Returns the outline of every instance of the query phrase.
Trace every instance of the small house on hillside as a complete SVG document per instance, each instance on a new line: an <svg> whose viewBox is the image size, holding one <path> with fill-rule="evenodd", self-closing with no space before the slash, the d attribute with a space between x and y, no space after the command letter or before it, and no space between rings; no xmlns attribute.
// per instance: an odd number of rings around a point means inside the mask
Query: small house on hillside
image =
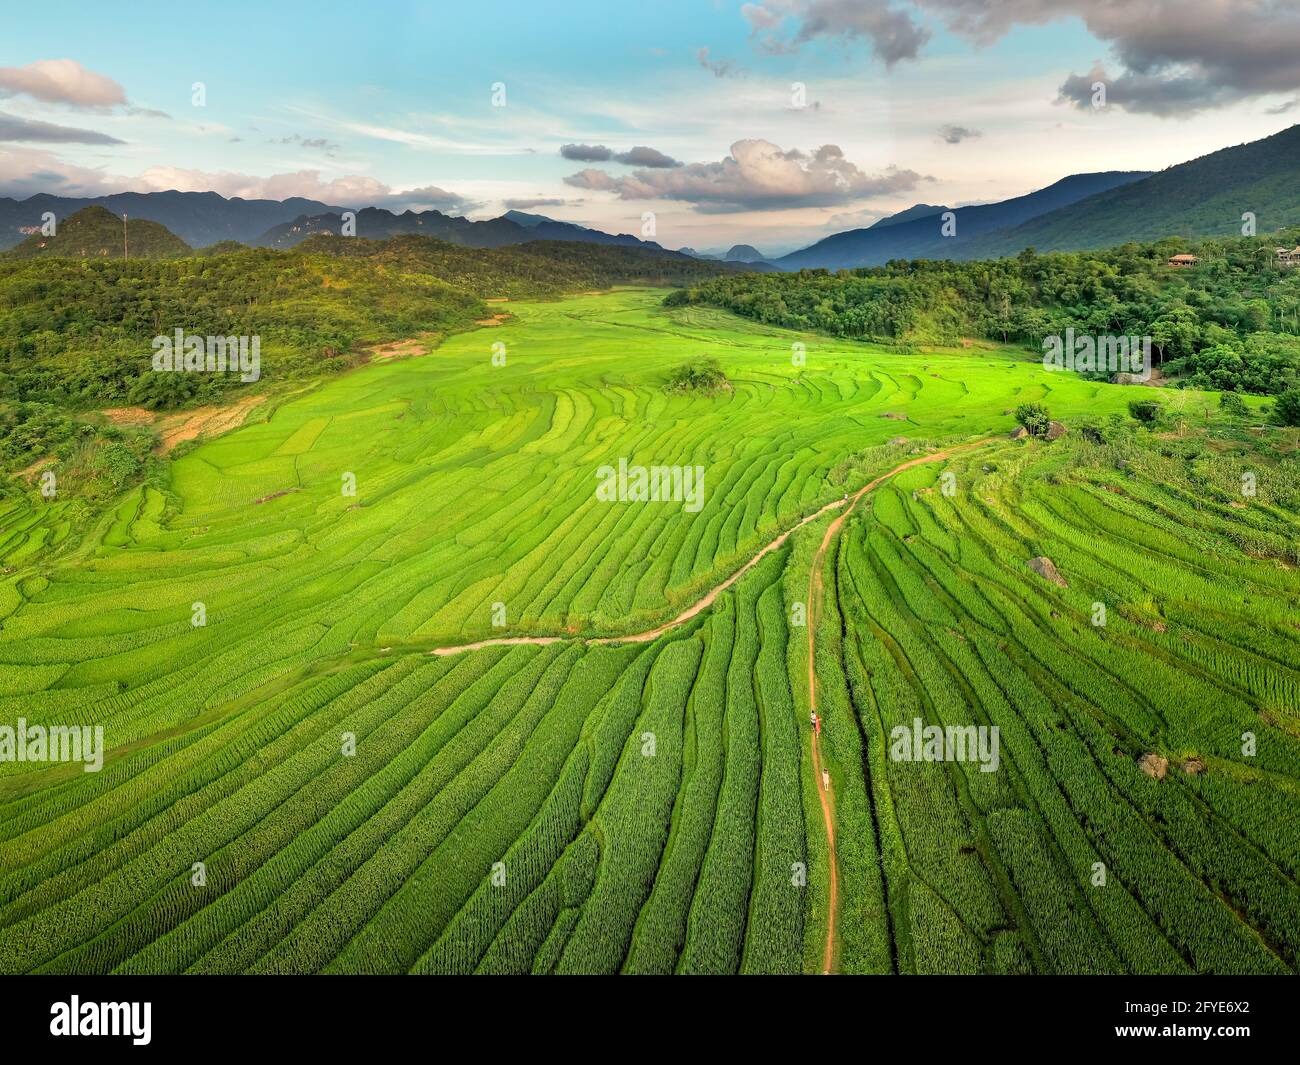
<svg viewBox="0 0 1300 1065"><path fill-rule="evenodd" d="M1172 256L1168 261L1168 265L1172 267L1188 267L1195 266L1199 261L1198 257L1194 255L1185 253Z"/></svg>
<svg viewBox="0 0 1300 1065"><path fill-rule="evenodd" d="M1300 245L1292 249L1276 248L1276 256L1278 264L1282 266L1291 266L1300 265Z"/></svg>

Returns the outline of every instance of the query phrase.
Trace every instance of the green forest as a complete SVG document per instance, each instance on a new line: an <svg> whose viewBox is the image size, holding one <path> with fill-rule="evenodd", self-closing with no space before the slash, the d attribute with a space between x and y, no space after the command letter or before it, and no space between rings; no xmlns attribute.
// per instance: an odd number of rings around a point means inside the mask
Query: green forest
<svg viewBox="0 0 1300 1065"><path fill-rule="evenodd" d="M1203 389L1277 395L1300 386L1300 270L1277 265L1275 247L1300 242L1300 228L1262 238L1189 241L1169 238L1151 243L1128 243L1105 251L1040 254L1029 248L1014 258L975 262L897 261L881 267L836 271L812 270L719 277L666 297L669 304L697 303L719 307L770 325L826 332L841 337L892 341L903 351L926 345L956 345L967 337L1021 344L1040 350L1043 338L1073 330L1096 336L1151 336L1154 363L1182 384ZM1168 266L1170 256L1190 252L1200 259L1191 269Z"/></svg>

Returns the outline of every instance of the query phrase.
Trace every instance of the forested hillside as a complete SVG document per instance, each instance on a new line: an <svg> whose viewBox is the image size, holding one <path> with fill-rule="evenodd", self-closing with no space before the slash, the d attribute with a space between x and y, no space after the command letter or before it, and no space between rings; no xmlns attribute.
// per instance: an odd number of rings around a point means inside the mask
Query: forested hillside
<svg viewBox="0 0 1300 1065"><path fill-rule="evenodd" d="M158 410L209 402L249 385L232 373L152 373L152 338L181 329L189 335L260 337L260 387L330 374L359 363L369 346L424 334L431 343L490 315L483 298L551 296L623 283L669 284L703 280L730 269L724 265L639 249L543 241L496 250L466 248L425 237L402 237L387 241L316 237L287 252L225 244L218 254L162 259L103 257L91 262L61 257L0 259L0 468L18 468L59 446L69 446L98 431L78 421L79 411L132 404ZM65 225L59 240L72 240L76 230Z"/></svg>
<svg viewBox="0 0 1300 1065"><path fill-rule="evenodd" d="M1068 327L1089 335L1151 336L1154 362L1197 387L1275 394L1300 383L1300 270L1277 265L1274 245L1300 241L1300 229L1266 238L1185 242L1173 239L1094 252L1039 255L1030 250L1015 258L965 263L941 261L896 262L880 268L721 277L667 297L674 303L694 302L718 306L772 325L825 331L842 337L888 339L904 344L956 344L964 337L1023 343L1038 349L1045 336L1063 334ZM1190 251L1201 258L1192 269L1169 267L1170 255Z"/></svg>
<svg viewBox="0 0 1300 1065"><path fill-rule="evenodd" d="M156 259L183 256L192 253L191 247L160 223L134 218L124 220L101 206L89 206L64 219L57 219L53 235L34 233L6 252L0 253L0 259L21 259L62 257L81 258L133 258Z"/></svg>
<svg viewBox="0 0 1300 1065"><path fill-rule="evenodd" d="M390 268L433 275L483 296L529 296L554 294L621 283L677 285L696 282L737 270L737 266L651 249L561 241L537 241L494 249L472 248L429 237L402 235L384 241L316 235L297 245L296 252L367 260Z"/></svg>
<svg viewBox="0 0 1300 1065"><path fill-rule="evenodd" d="M1011 229L976 238L963 257L986 257L1015 254L1027 246L1041 251L1098 248L1128 240L1153 240L1174 234L1189 236L1239 236L1245 211L1253 214L1258 233L1300 224L1300 124L1261 140L1227 148L1037 217Z"/></svg>
<svg viewBox="0 0 1300 1065"><path fill-rule="evenodd" d="M931 210L920 204L868 228L837 233L774 261L783 269L829 268L834 269L881 265L893 259L939 258L968 259L983 257L973 250L985 236L997 237L1034 218L1120 186L1140 181L1149 175L1143 171L1073 174L1033 193L994 203L969 205L952 209L953 230L944 232L943 206ZM1026 245L1020 243L1012 250L1017 251Z"/></svg>

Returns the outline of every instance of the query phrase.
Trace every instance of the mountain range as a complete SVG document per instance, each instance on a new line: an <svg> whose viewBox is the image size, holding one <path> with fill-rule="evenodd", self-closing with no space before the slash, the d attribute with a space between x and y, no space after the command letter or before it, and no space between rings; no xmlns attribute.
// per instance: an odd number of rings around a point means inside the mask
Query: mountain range
<svg viewBox="0 0 1300 1065"><path fill-rule="evenodd" d="M1037 217L1123 185L1134 183L1150 176L1148 172L1110 171L1069 176L1047 187L1027 195L995 203L952 208L918 205L866 228L838 233L773 261L781 269L824 268L834 269L883 264L893 259L936 259L972 257L963 253L976 238L987 233L1007 230Z"/></svg>
<svg viewBox="0 0 1300 1065"><path fill-rule="evenodd" d="M956 228L951 236L942 235L943 214L948 208L918 205L866 228L837 234L773 261L779 269L826 268L879 265L893 259L978 259L1011 256L1030 246L1039 251L1080 250L1172 236L1242 235L1245 211L1253 214L1257 232L1264 233L1300 223L1300 124L1264 139L1224 149L1157 172L1112 171L1074 175L1034 193L998 203L952 209Z"/></svg>
<svg viewBox="0 0 1300 1065"><path fill-rule="evenodd" d="M0 250L11 248L40 231L47 212L60 224L89 207L101 208L119 219L125 213L129 220L146 220L160 224L191 248L201 248L229 240L256 247L290 247L317 233L341 234L345 208L297 197L282 201L229 199L212 192L125 193L93 198L76 198L39 194L22 201L0 197ZM404 234L428 235L466 246L492 248L541 240L599 243L663 250L659 244L626 234L613 235L575 224L515 211L482 222L435 211L397 213L369 206L356 212L356 235L378 239Z"/></svg>
<svg viewBox="0 0 1300 1065"><path fill-rule="evenodd" d="M1270 137L1221 150L1163 170L1144 179L1081 200L1064 209L1048 212L1006 231L984 235L964 249L963 259L1009 256L1030 245L1040 251L1073 250L1109 246L1133 240L1145 241L1170 236L1242 236L1247 211L1252 215L1256 232L1265 233L1300 224L1300 125L1295 125Z"/></svg>
<svg viewBox="0 0 1300 1065"><path fill-rule="evenodd" d="M125 213L129 219L144 219L163 225L191 247L202 247L228 239L251 245L271 227L301 216L310 216L344 209L312 200L298 197L280 201L227 198L213 192L184 192L172 191L145 193L130 192L91 198L80 198L38 194L22 201L0 197L0 249L11 247L41 226L43 213L50 212L60 222L86 207L95 206L105 208L119 218Z"/></svg>
<svg viewBox="0 0 1300 1065"><path fill-rule="evenodd" d="M720 258L762 270L835 269L879 265L894 259L975 259L1012 255L1029 246L1041 251L1097 248L1132 240L1238 234L1250 216L1261 233L1300 223L1300 128L1298 124L1261 140L1224 149L1157 172L1114 170L1070 175L1043 189L1004 201L956 207L920 203L866 227L838 233L770 261L751 245L738 243L723 255L704 255L685 248L680 253L699 258ZM289 248L313 236L341 234L345 208L299 197L282 201L227 198L211 192L168 191L79 198L39 194L22 201L0 197L0 250L18 245L17 254L115 255L120 245L112 231L121 221L157 223L171 240L145 227L139 231L139 254L173 255L232 241L256 247ZM355 212L355 236L377 239L420 234L468 247L495 248L541 240L626 246L664 252L658 243L513 210L495 218L477 221L432 210L400 213L370 206ZM101 210L81 216L69 240L37 239L47 211L63 225L90 206Z"/></svg>
<svg viewBox="0 0 1300 1065"><path fill-rule="evenodd" d="M374 240L400 235L424 235L471 247L494 248L540 240L548 240L632 246L663 250L659 244L625 234L613 235L578 225L514 211L489 220L475 221L434 210L396 214L384 209L369 207L355 212L355 235ZM271 228L249 243L266 247L290 247L315 234L340 234L343 226L342 212L336 210L310 216L302 215Z"/></svg>

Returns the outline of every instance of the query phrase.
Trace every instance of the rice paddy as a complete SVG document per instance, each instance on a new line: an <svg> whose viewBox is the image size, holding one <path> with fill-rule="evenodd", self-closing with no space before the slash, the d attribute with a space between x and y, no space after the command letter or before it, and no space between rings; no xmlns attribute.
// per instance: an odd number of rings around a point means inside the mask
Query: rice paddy
<svg viewBox="0 0 1300 1065"><path fill-rule="evenodd" d="M74 531L75 500L0 499L0 722L103 725L104 769L0 761L0 972L814 972L822 970L832 859L840 879L831 937L834 969L847 972L1295 972L1300 941L1300 828L1289 814L1300 792L1300 580L1294 471L1252 456L1260 494L1244 507L1233 494L1237 459L1199 466L1147 444L1097 446L1072 435L1049 446L1005 441L1018 403L1045 402L1058 419L1124 412L1133 389L1084 381L996 347L909 354L770 328L702 307L663 310L660 291L632 290L553 301L500 303L509 321L452 337L427 355L387 360L254 408L247 425L172 459L167 484L137 487L85 532ZM809 522L695 614L651 641L618 642L678 617L788 529L929 448L993 437L998 440L897 474L863 497L830 546L817 610L808 612L809 567L830 515ZM891 759L891 730L914 722L999 728L1000 767ZM598 469L619 464L703 468L702 506L598 499ZM836 832L829 852L808 739L808 618L816 628L814 668ZM715 394L668 393L662 386L675 365L706 356L722 364L731 388ZM1026 567L1038 555L1053 559L1065 587ZM1159 780L1138 764L1148 753L1168 761Z"/></svg>

